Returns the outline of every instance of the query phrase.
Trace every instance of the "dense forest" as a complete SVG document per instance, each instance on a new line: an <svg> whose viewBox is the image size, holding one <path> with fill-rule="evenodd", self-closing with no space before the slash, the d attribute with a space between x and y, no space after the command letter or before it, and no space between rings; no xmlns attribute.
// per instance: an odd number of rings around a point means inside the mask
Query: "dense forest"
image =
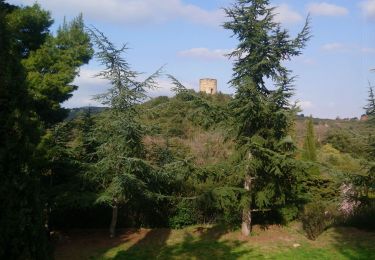
<svg viewBox="0 0 375 260"><path fill-rule="evenodd" d="M294 39L273 18L273 9L266 0L239 0L225 11L229 19L224 25L238 40L238 47L229 55L235 59L231 84L235 90L235 95L198 93L187 88L172 75L167 76L173 84L173 96L147 97L148 90L157 88L157 78L164 73L163 67L142 81L126 59L127 45L117 47L98 28L85 26L82 15L69 22L65 21L54 34L50 30L53 23L50 13L37 4L20 8L0 0L0 174L1 181L0 259L50 259L53 254L53 231L71 229L108 228L108 237L115 237L117 228L133 227L166 228L178 229L198 224L219 224L235 230L240 228L243 235L250 236L254 225L287 224L296 220L302 222L306 236L314 241L329 226L350 226L368 230L375 230L375 96L370 85L368 100L363 100L364 112L369 120L326 120L298 115L300 109L290 101L295 91L293 72L284 66L283 62L301 54L312 34L308 16L304 26ZM61 103L70 98L78 87L72 84L82 65L88 63L92 58L103 66L98 77L108 80L111 88L94 98L104 106L68 110L62 107ZM271 87L265 80L274 82Z"/></svg>

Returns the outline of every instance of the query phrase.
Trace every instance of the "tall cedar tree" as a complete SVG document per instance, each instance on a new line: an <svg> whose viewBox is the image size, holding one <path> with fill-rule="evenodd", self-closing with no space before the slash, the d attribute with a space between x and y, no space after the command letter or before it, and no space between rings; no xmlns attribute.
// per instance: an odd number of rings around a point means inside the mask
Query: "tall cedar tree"
<svg viewBox="0 0 375 260"><path fill-rule="evenodd" d="M317 157L316 150L316 143L315 138L313 121L311 117L306 121L306 134L303 147L303 151L302 158L306 160L312 161L316 161Z"/></svg>
<svg viewBox="0 0 375 260"><path fill-rule="evenodd" d="M160 69L144 81L137 81L138 73L131 70L129 65L122 55L127 49L125 44L120 48L116 48L102 33L95 29L90 30L93 42L97 45L98 51L95 55L98 60L106 69L96 75L109 81L112 87L105 93L97 96L97 98L101 103L109 108L102 116L98 123L96 131L96 137L99 144L96 153L98 160L95 164L95 168L90 177L99 184L101 191L98 201L112 207L112 218L110 226L110 237L115 236L115 231L117 220L118 208L138 196L151 196L150 190L154 188L153 180L156 179L155 173L149 165L143 159L145 150L142 142L143 134L142 127L138 120L140 115L137 106L141 101L145 99L147 88L156 88L156 83L155 78L159 75Z"/></svg>
<svg viewBox="0 0 375 260"><path fill-rule="evenodd" d="M230 8L224 9L230 21L224 23L224 28L232 31L239 41L237 48L228 56L235 59L233 79L229 82L235 87L236 92L231 105L237 136L237 144L243 166L244 187L248 192L248 196L243 200L244 206L243 214L242 233L247 236L251 231L251 213L253 207L277 209L287 204L293 204L296 200L295 194L298 193L299 188L296 184L300 181L299 167L293 156L295 147L288 133L292 124L292 119L295 112L289 102L289 98L293 95L293 80L288 69L283 66L284 61L301 54L302 49L310 37L309 23L307 18L304 28L293 40L287 30L281 28L281 24L275 21L275 8L270 6L269 0L238 0ZM266 86L265 79L269 79L275 84L273 90Z"/></svg>
<svg viewBox="0 0 375 260"><path fill-rule="evenodd" d="M368 198L369 194L375 190L375 159L374 161L375 155L375 142L374 138L370 136L368 142L368 147L367 149L369 162L367 164L367 174L363 176L357 176L357 183L364 187L363 190L364 190L363 194ZM369 122L372 126L375 121L375 100L374 87L369 83L369 88L368 95L367 104L364 108L369 118Z"/></svg>
<svg viewBox="0 0 375 260"><path fill-rule="evenodd" d="M369 83L368 99L367 100L368 103L367 104L364 108L367 116L369 116L370 122L374 121L375 115L375 102L374 87Z"/></svg>

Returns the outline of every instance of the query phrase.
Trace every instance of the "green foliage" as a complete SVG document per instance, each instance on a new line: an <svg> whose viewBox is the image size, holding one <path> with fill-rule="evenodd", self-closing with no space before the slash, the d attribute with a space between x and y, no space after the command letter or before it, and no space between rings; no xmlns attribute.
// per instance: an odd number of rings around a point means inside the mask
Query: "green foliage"
<svg viewBox="0 0 375 260"><path fill-rule="evenodd" d="M9 29L9 34L10 38L14 40L16 50L20 53L22 58L27 58L33 50L34 52L41 47L45 42L48 37L51 37L49 30L49 28L53 23L49 12L41 9L40 5L35 4L33 5L20 8L18 7L9 7L13 10L7 14L7 22Z"/></svg>
<svg viewBox="0 0 375 260"><path fill-rule="evenodd" d="M0 98L2 131L2 139L0 156L2 179L4 186L1 191L4 200L7 205L2 205L3 210L0 222L2 232L0 258L20 259L44 259L49 257L45 235L51 210L68 207L75 203L78 208L82 206L78 185L82 182L71 181L79 174L81 164L77 160L75 151L67 147L67 129L64 125L53 126L66 116L65 109L61 109L60 103L68 99L77 87L71 85L81 65L88 62L93 52L88 35L84 31L82 16L75 19L69 24L65 23L59 28L56 37L50 33L49 28L53 23L49 12L42 10L38 4L28 7L16 7L0 1L0 37L1 59L0 76L1 85ZM51 128L40 141L46 126ZM56 132L63 135L57 137ZM78 167L77 172L71 170ZM82 200L88 202L87 198Z"/></svg>
<svg viewBox="0 0 375 260"><path fill-rule="evenodd" d="M358 134L355 134L347 130L341 129L336 130L329 131L324 143L328 143L332 145L336 149L344 153L348 153L355 157L366 157L366 147L368 147L366 143L369 141L364 138Z"/></svg>
<svg viewBox="0 0 375 260"><path fill-rule="evenodd" d="M173 162L175 159L176 154L173 153L169 146L169 144L167 141L166 145L159 145L153 144L151 148L147 151L147 159L155 164L160 167Z"/></svg>
<svg viewBox="0 0 375 260"><path fill-rule="evenodd" d="M307 121L306 125L307 131L305 138L303 149L302 157L304 160L315 161L317 160L316 141L315 139L314 128L313 122L311 116Z"/></svg>
<svg viewBox="0 0 375 260"><path fill-rule="evenodd" d="M85 179L84 175L88 167L87 165L91 160L91 155L93 148L88 136L92 126L93 126L89 115L83 115L74 121L60 123L49 129L42 139L38 147L38 151L43 157L44 164L40 165L39 169L42 173L43 193L46 208L52 215L54 211L61 211L73 209L83 209L92 207L95 200L95 190L92 184Z"/></svg>
<svg viewBox="0 0 375 260"><path fill-rule="evenodd" d="M88 34L84 30L84 26L82 14L69 23L65 22L59 28L55 37L49 34L45 38L45 42L37 49L31 51L29 55L23 62L27 72L27 79L29 83L29 89L30 93L34 98L34 106L40 118L49 126L64 119L68 114L66 109L61 108L60 104L68 99L72 96L72 92L79 87L71 84L78 74L80 66L87 63L91 59L93 52Z"/></svg>
<svg viewBox="0 0 375 260"><path fill-rule="evenodd" d="M327 193L326 199L337 200L340 193L338 189L343 183L352 183L356 188L359 194L368 193L368 186L366 186L367 181L373 176L368 172L372 169L370 165L366 165L366 161L362 159L353 158L350 154L341 152L333 147L329 144L326 144L319 149L318 161L321 165L322 170L325 176L329 178L330 185L325 188L321 190L316 190L321 194Z"/></svg>
<svg viewBox="0 0 375 260"><path fill-rule="evenodd" d="M196 208L194 204L195 202L191 200L186 200L182 199L176 206L176 213L171 217L169 221L169 225L171 228L180 229L184 227L192 225L197 223Z"/></svg>
<svg viewBox="0 0 375 260"><path fill-rule="evenodd" d="M213 208L216 212L216 221L220 223L224 223L226 226L235 227L240 223L240 218L241 214L240 213L243 207L243 202L241 202L241 195L243 195L243 191L237 188L228 185L226 186L217 188L211 191L211 201Z"/></svg>
<svg viewBox="0 0 375 260"><path fill-rule="evenodd" d="M241 155L238 159L247 162L248 173L246 173L255 178L252 188L253 206L261 208L280 206L291 203L301 203L303 194L305 192L303 182L308 179L307 172L304 171L304 166L294 159L295 147L292 140L288 134L290 128L293 111L286 108L278 107L278 102L275 102L275 97L271 96L266 100L263 95L256 91L253 84L240 86L234 100L231 104L237 132L238 145L242 146L239 151ZM247 158L250 153L250 160Z"/></svg>
<svg viewBox="0 0 375 260"><path fill-rule="evenodd" d="M174 85L171 89L176 95L180 94L181 95L185 94L185 97L188 98L189 90L180 82L172 75L168 74L168 78L171 80L173 85Z"/></svg>
<svg viewBox="0 0 375 260"><path fill-rule="evenodd" d="M281 217L282 221L282 223L287 224L285 223L289 223L292 221L296 219L300 211L300 209L294 205L287 205L279 210L279 213Z"/></svg>
<svg viewBox="0 0 375 260"><path fill-rule="evenodd" d="M307 41L310 37L310 30L308 21L305 26L295 39L291 39L287 30L281 28L281 24L274 21L275 13L275 8L270 6L270 1L266 0L238 0L233 4L231 8L224 9L230 21L224 23L224 28L232 31L239 41L238 47L229 56L236 59L234 66L234 73L232 81L232 85L237 85L242 82L247 81L250 76L260 93L269 94L270 92L265 85L264 78L270 78L275 81L278 81L286 76L287 72L286 68L282 65L282 61L287 60L294 56L301 55L301 49L305 47Z"/></svg>
<svg viewBox="0 0 375 260"><path fill-rule="evenodd" d="M100 31L93 29L89 34L99 50L96 54L96 58L106 68L97 75L111 82L111 87L107 92L96 97L101 103L109 108L100 115L94 134L98 145L95 152L96 160L87 177L99 186L97 202L112 206L113 212L110 233L114 237L117 215L117 208L126 205L135 207L151 199L158 200L160 192L161 172L155 171L151 165L145 159L145 149L143 143L144 129L139 121L140 113L137 105L146 98L146 89L156 87L155 78L160 74L159 70L142 82L137 81L138 73L131 70L129 65L123 57L126 45L118 49Z"/></svg>
<svg viewBox="0 0 375 260"><path fill-rule="evenodd" d="M240 201L242 189L237 188L238 182L230 176L232 165L227 163L222 163L204 167L199 167L195 166L189 161L177 161L164 165L161 170L165 173L166 189L163 194L170 194L171 201L170 208L170 216L169 225L180 228L195 223L215 223L219 222L231 225L237 225L239 222L239 213L242 207Z"/></svg>
<svg viewBox="0 0 375 260"><path fill-rule="evenodd" d="M27 89L26 74L21 64L21 60L28 51L40 40L45 29L43 21L45 13L41 14L40 20L34 20L34 16L40 15L33 8L25 10L4 3L4 1L0 1L0 126L0 183L1 208L0 221L0 259L48 259L50 255L43 225L42 208L40 198L40 183L39 174L34 167L34 159L35 147L39 140L39 125L36 120L32 120L33 112L31 105L32 98L29 94ZM20 22L25 30L20 32L15 24L18 17L20 17ZM36 42L28 42L31 37Z"/></svg>
<svg viewBox="0 0 375 260"><path fill-rule="evenodd" d="M291 38L287 30L281 28L281 24L274 21L274 9L267 0L239 0L230 8L224 9L230 21L224 23L224 28L231 30L239 41L237 48L229 56L235 59L233 76L231 83L237 89L234 98L230 105L239 153L244 168L242 172L245 178L244 187L248 186L250 198L245 210L249 208L281 207L286 204L293 204L301 201L301 184L304 180L306 175L301 166L294 158L295 146L289 134L297 110L290 104L289 98L293 95L293 84L294 78L290 76L290 71L282 65L284 61L301 54L301 50L306 44L310 36L309 24L307 19L303 29L295 38ZM266 78L273 80L274 90L267 87L265 83Z"/></svg>
<svg viewBox="0 0 375 260"><path fill-rule="evenodd" d="M176 98L184 101L185 105L189 106L190 108L194 109L194 114L190 113L184 116L195 125L203 127L204 129L208 129L221 122L227 121L228 113L226 108L223 103L223 101L225 102L227 98L224 94L208 95L201 92L196 94L193 90L189 90L184 86L175 78L169 74L169 77L174 85L172 89L176 94Z"/></svg>
<svg viewBox="0 0 375 260"><path fill-rule="evenodd" d="M349 154L345 153L342 153L338 150L334 148L329 144L327 144L321 147L318 158L318 161L326 165L330 168L345 173L361 173L363 172L363 168L361 164L361 160L354 158Z"/></svg>
<svg viewBox="0 0 375 260"><path fill-rule="evenodd" d="M227 106L230 99L229 95L219 94L212 96L196 93L189 89L187 92L180 93L172 98L160 100L157 98L144 103L140 107L144 112L141 118L143 123L148 126L151 135L155 135L160 134L164 136L186 138L192 137L196 133L211 129L225 128L228 119Z"/></svg>
<svg viewBox="0 0 375 260"><path fill-rule="evenodd" d="M331 132L327 137L325 142L328 143L330 143L334 148L339 150L343 152L349 152L351 151L352 143L350 140L350 137L348 133L344 132Z"/></svg>
<svg viewBox="0 0 375 260"><path fill-rule="evenodd" d="M372 122L374 121L375 113L375 100L374 91L374 87L371 86L369 82L369 94L367 102L368 102L366 106L364 108L367 116L369 116L369 121Z"/></svg>
<svg viewBox="0 0 375 260"><path fill-rule="evenodd" d="M306 233L308 239L314 240L326 229L334 222L334 212L328 211L326 205L321 202L311 202L313 203L306 204L301 218L303 224L303 228Z"/></svg>
<svg viewBox="0 0 375 260"><path fill-rule="evenodd" d="M122 224L135 226L158 225L180 228L199 223L224 223L231 226L239 225L243 208L255 209L254 218L264 217L263 224L279 218L283 224L294 220L305 203L309 201L324 201L306 205L302 219L309 238L314 239L333 221L332 215L323 202L337 200L338 188L343 182L354 184L356 198L362 202L361 207L346 223L355 226L371 225L373 205L368 203L374 195L375 184L373 159L375 143L371 135L371 126L362 127L360 135L349 126L329 134L317 157L312 119L308 121L302 162L296 159L297 148L291 135L297 108L289 103L294 90L292 73L283 66L284 61L300 54L310 36L308 21L295 39L274 20L274 10L266 0L239 0L226 11L229 18L224 27L231 30L239 40L238 48L229 56L236 59L232 83L236 90L234 97L223 94L208 95L189 90L170 74L176 96L147 99L146 90L156 87L156 78L160 73L160 69L143 81L138 80L140 73L132 70L123 55L127 49L126 44L118 48L96 29L85 32L82 16L62 25L55 36L48 31L52 21L49 13L41 9L39 5L19 8L0 1L0 124L0 171L2 200L0 222L0 258L46 259L48 255L43 226L54 228L54 223L81 222L76 219L87 212L101 212L94 225L102 222L108 207L119 208ZM109 81L112 87L105 93L95 97L105 106L93 117L90 108L83 114L76 114L68 121L60 122L68 112L59 105L69 98L77 87L71 84L79 72L79 66L87 63L93 54L91 40L97 45L96 57L105 69L97 75ZM373 89L370 87L368 114L372 113ZM249 180L249 191L243 188L244 180Z"/></svg>

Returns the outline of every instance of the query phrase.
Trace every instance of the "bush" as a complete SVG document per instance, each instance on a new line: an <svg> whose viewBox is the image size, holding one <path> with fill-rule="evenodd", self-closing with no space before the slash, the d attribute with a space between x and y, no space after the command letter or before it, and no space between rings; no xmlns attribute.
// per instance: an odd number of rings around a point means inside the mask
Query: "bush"
<svg viewBox="0 0 375 260"><path fill-rule="evenodd" d="M179 202L176 207L177 207L176 212L170 219L169 222L169 226L172 228L180 229L186 226L192 225L197 223L196 216L195 212L196 210L192 202L193 201L184 200L180 202Z"/></svg>
<svg viewBox="0 0 375 260"><path fill-rule="evenodd" d="M293 205L288 205L290 206L286 206L278 210L279 215L280 213L281 220L283 224L286 224L296 219L297 216L299 211L297 207Z"/></svg>
<svg viewBox="0 0 375 260"><path fill-rule="evenodd" d="M320 202L315 202L307 204L306 203L302 217L303 229L305 230L308 239L314 240L328 227L333 223L334 217L333 212L328 211L326 206Z"/></svg>
<svg viewBox="0 0 375 260"><path fill-rule="evenodd" d="M182 137L180 138L186 137L186 135L182 125L178 125L176 124L175 126L170 128L171 129L168 129L167 135L170 137Z"/></svg>
<svg viewBox="0 0 375 260"><path fill-rule="evenodd" d="M361 156L365 156L366 154L365 149L366 143L362 142L366 139L359 139L354 135L347 130L341 129L339 130L334 130L329 132L327 137L324 142L326 144L330 144L336 149L343 153L347 153L352 155L352 156L357 158Z"/></svg>

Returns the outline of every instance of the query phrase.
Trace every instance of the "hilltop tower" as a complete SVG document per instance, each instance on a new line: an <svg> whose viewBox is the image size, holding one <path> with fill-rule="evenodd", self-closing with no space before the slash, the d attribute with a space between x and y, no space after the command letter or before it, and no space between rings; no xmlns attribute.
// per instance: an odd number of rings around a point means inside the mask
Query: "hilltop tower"
<svg viewBox="0 0 375 260"><path fill-rule="evenodd" d="M208 94L216 94L217 92L217 81L216 79L204 78L205 79L200 79L199 86L200 92L204 92Z"/></svg>

